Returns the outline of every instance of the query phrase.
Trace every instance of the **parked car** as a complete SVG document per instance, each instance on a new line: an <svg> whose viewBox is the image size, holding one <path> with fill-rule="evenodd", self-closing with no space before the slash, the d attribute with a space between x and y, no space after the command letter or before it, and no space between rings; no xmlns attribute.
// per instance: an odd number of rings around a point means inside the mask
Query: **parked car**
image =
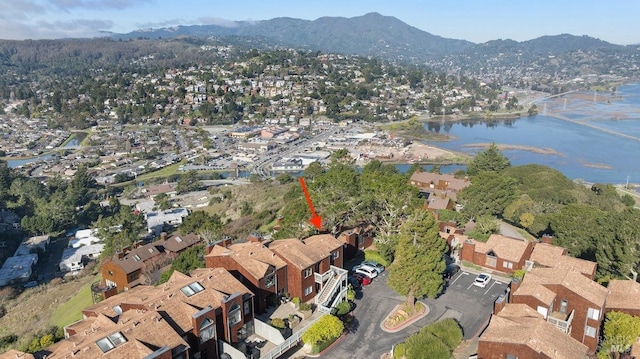
<svg viewBox="0 0 640 359"><path fill-rule="evenodd" d="M490 283L491 279L491 275L486 273L480 273L476 278L472 284L481 288L484 288Z"/></svg>
<svg viewBox="0 0 640 359"><path fill-rule="evenodd" d="M454 264L448 264L446 268L444 273L444 277L447 281L451 279L453 277L460 271L460 267L458 265Z"/></svg>
<svg viewBox="0 0 640 359"><path fill-rule="evenodd" d="M376 269L372 267L361 265L355 271L355 273L359 273L364 275L367 276L372 279L378 276L378 273Z"/></svg>
<svg viewBox="0 0 640 359"><path fill-rule="evenodd" d="M353 289L358 289L362 286L360 282L355 276L355 274L353 275L349 275L348 278L348 284L350 284Z"/></svg>
<svg viewBox="0 0 640 359"><path fill-rule="evenodd" d="M369 266L375 268L378 272L378 274L380 274L385 270L385 266L377 262L373 261L364 261L360 264L363 265Z"/></svg>
<svg viewBox="0 0 640 359"><path fill-rule="evenodd" d="M367 286L367 285L371 284L372 280L371 278L365 275L359 273L355 273L354 275L353 273L353 277L357 282L363 286Z"/></svg>

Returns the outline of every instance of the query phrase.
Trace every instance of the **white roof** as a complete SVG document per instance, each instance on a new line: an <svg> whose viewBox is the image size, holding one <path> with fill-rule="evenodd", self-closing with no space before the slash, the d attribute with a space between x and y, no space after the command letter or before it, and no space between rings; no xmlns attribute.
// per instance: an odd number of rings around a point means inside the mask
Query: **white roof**
<svg viewBox="0 0 640 359"><path fill-rule="evenodd" d="M7 258L4 264L0 270L0 285L5 285L16 279L20 279L24 281L28 280L32 272L32 265L36 263L38 258L37 254L30 254L26 255L21 255Z"/></svg>
<svg viewBox="0 0 640 359"><path fill-rule="evenodd" d="M88 245L76 248L66 248L63 253L61 258L60 263L76 263L81 261L83 256L94 256L100 254L104 249L104 244L96 244Z"/></svg>

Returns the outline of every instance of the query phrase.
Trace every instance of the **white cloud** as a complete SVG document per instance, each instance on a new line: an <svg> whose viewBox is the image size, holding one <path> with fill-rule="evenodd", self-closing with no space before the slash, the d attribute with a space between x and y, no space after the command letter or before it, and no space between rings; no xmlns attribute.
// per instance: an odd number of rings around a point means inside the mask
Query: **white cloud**
<svg viewBox="0 0 640 359"><path fill-rule="evenodd" d="M136 6L146 2L150 2L153 0L50 0L51 4L58 9L68 11L71 9L83 8L90 9L123 9Z"/></svg>
<svg viewBox="0 0 640 359"><path fill-rule="evenodd" d="M101 31L109 30L113 27L113 23L107 20L93 19L78 19L67 21L56 21L52 22L44 21L40 21L33 25L12 20L0 19L0 35L2 39L14 40L35 39L75 38L105 36Z"/></svg>
<svg viewBox="0 0 640 359"><path fill-rule="evenodd" d="M215 25L225 27L236 27L237 25L234 21L215 17L201 17L198 19L202 24L207 25Z"/></svg>

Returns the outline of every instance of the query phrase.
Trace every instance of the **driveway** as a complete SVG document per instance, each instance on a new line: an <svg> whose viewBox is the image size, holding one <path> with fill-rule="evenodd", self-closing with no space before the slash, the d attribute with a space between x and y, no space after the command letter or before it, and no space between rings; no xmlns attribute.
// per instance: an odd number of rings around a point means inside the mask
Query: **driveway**
<svg viewBox="0 0 640 359"><path fill-rule="evenodd" d="M388 271L385 271L368 286L362 289L362 296L355 300L357 306L353 313L355 317L355 330L326 352L322 357L337 358L365 358L374 359L391 350L392 346L403 341L412 334L417 332L424 326L441 319L454 318L458 320L463 329L465 340L474 337L486 324L493 309L493 303L498 296L504 292L508 284L503 281L492 279L491 283L485 288L479 288L471 285L476 275L462 271L452 278L449 286L443 295L436 299L420 299L429 306L429 314L396 333L389 333L382 330L380 325L393 308L397 305L405 301L405 297L398 295L386 285Z"/></svg>

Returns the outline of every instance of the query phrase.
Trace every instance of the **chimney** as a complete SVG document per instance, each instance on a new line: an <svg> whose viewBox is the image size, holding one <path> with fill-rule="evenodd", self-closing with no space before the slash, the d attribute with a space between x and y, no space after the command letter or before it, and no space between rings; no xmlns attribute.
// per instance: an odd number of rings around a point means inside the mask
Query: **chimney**
<svg viewBox="0 0 640 359"><path fill-rule="evenodd" d="M512 296L513 292L514 294L520 286L521 284L521 279L520 279L516 277L515 279L514 277L508 288L508 292L510 296ZM510 302L512 301L511 297L510 298Z"/></svg>
<svg viewBox="0 0 640 359"><path fill-rule="evenodd" d="M464 261L466 261L473 262L475 250L475 244L473 240L471 239L467 239L463 242L460 254L460 259Z"/></svg>
<svg viewBox="0 0 640 359"><path fill-rule="evenodd" d="M161 232L160 236L160 240L165 241L166 241L167 237L167 233L165 232Z"/></svg>
<svg viewBox="0 0 640 359"><path fill-rule="evenodd" d="M504 309L505 306L507 301L505 295L501 295L495 300L494 304L494 308L493 313L495 315L499 314L502 309Z"/></svg>
<svg viewBox="0 0 640 359"><path fill-rule="evenodd" d="M262 241L262 239L260 235L256 233L253 233L248 236L248 241L251 242L258 242L258 243Z"/></svg>
<svg viewBox="0 0 640 359"><path fill-rule="evenodd" d="M552 236L548 234L543 234L540 240L542 243L551 244L552 244L553 238Z"/></svg>

